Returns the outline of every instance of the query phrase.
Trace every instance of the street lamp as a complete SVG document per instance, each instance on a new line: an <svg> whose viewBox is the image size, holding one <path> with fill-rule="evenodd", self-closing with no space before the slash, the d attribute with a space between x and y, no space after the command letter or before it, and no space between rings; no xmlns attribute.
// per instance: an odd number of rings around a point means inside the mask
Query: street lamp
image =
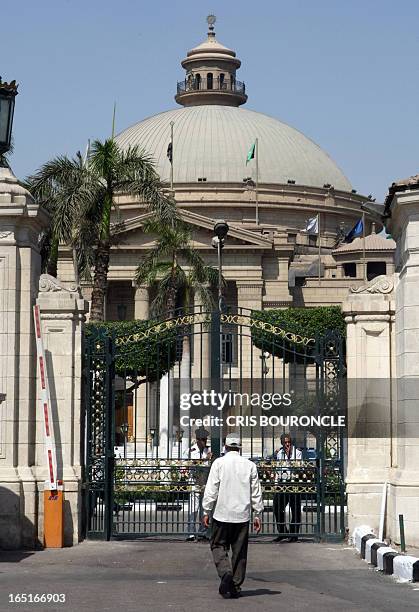
<svg viewBox="0 0 419 612"><path fill-rule="evenodd" d="M229 228L228 224L224 221L220 221L215 224L214 229L215 235L212 241L212 246L217 249L218 257L218 307L220 312L223 312L225 308L224 297L222 293L222 250L224 246L224 242L225 238L228 234Z"/></svg>
<svg viewBox="0 0 419 612"><path fill-rule="evenodd" d="M17 85L15 79L9 83L2 81L0 76L0 156L3 156L10 148L15 100L15 96L17 95Z"/></svg>

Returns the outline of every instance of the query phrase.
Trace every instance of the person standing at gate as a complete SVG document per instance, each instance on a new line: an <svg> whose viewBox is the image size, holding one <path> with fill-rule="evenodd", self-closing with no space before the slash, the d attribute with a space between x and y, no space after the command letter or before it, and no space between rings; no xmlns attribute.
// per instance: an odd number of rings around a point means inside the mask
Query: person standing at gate
<svg viewBox="0 0 419 612"><path fill-rule="evenodd" d="M209 517L212 512L212 532L210 540L210 545L215 565L220 579L219 593L225 598L235 598L239 597L241 586L245 578L247 559L249 525L252 508L254 515L254 528L258 534L261 529L261 514L263 510L262 492L256 466L253 462L241 456L239 452L241 447L239 433L230 433L226 438L225 444L226 454L213 462L205 489L203 501L203 507L204 515L203 520L205 527L209 527ZM229 555L230 547L232 552L230 562Z"/></svg>
<svg viewBox="0 0 419 612"><path fill-rule="evenodd" d="M188 522L188 532L187 541L194 541L199 538L206 538L206 529L202 523L202 506L203 492L208 471L208 466L204 464L203 466L197 465L191 478L192 490L189 495ZM195 431L196 442L183 454L183 459L199 460L203 460L208 463L212 459L212 454L210 448L207 443L209 432L201 427ZM199 523L198 532L196 532L196 524L198 518Z"/></svg>
<svg viewBox="0 0 419 612"><path fill-rule="evenodd" d="M293 542L297 541L301 523L301 502L299 492L286 491L274 493L273 501L273 509L279 535L274 539L275 543L287 538L287 530L285 522L285 511L288 504L289 506L291 517L289 525L289 541ZM302 452L293 446L291 434L283 433L281 436L282 447L274 453L274 459L282 462L282 465L278 480L278 484L283 484L285 488L291 480L291 472L285 468L287 463L291 469L293 462L302 460Z"/></svg>

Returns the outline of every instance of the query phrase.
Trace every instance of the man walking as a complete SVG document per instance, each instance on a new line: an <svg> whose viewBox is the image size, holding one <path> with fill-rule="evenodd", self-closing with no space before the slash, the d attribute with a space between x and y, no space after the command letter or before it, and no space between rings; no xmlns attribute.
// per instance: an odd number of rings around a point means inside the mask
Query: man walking
<svg viewBox="0 0 419 612"><path fill-rule="evenodd" d="M212 512L212 532L210 543L214 561L220 580L219 593L225 598L235 598L239 597L241 585L245 578L247 559L249 524L252 508L254 513L254 528L258 534L261 529L261 520L260 516L263 510L262 492L255 464L239 454L241 446L240 437L237 433L230 433L225 440L226 455L216 459L212 465L203 497L204 525L208 528L210 512ZM228 555L230 547L232 551L231 562Z"/></svg>

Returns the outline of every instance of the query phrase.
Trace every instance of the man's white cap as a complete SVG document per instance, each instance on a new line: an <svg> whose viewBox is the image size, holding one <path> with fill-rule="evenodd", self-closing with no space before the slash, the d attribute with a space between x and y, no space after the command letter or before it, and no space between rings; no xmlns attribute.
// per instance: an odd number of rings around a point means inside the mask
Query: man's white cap
<svg viewBox="0 0 419 612"><path fill-rule="evenodd" d="M241 448L241 444L240 437L238 433L231 433L227 435L225 442L225 446Z"/></svg>

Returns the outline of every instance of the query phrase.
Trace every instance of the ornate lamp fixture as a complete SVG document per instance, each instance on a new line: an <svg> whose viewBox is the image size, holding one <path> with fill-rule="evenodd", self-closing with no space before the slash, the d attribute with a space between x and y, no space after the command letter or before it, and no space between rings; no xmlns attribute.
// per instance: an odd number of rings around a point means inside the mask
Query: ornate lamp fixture
<svg viewBox="0 0 419 612"><path fill-rule="evenodd" d="M17 85L15 79L9 83L2 81L0 76L0 155L2 155L10 149L15 100L17 93Z"/></svg>

